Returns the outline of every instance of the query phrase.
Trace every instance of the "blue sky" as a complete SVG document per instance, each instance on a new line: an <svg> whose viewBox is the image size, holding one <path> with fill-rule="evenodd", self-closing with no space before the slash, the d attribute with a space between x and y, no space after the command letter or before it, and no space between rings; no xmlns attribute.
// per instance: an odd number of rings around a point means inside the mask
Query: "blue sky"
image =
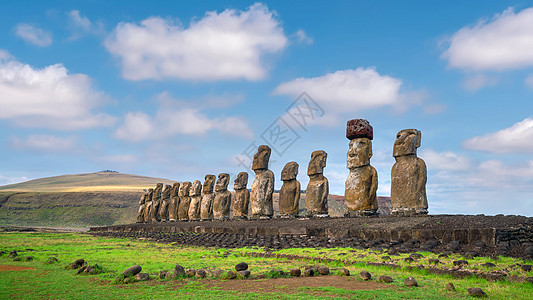
<svg viewBox="0 0 533 300"><path fill-rule="evenodd" d="M297 161L301 167L298 177L304 188L308 183L307 166L312 151L324 150L329 154L325 172L332 194L343 194L347 175L345 126L348 119L365 118L374 126L372 165L377 168L379 179L378 195L390 195L390 170L393 164L392 148L397 131L411 127L422 131L422 144L418 153L428 166L427 189L430 213L499 214L533 215L533 1L308 1L234 2L206 1L186 3L175 1L45 1L33 2L5 1L0 16L0 152L3 158L0 167L0 185L48 176L93 172L105 169L184 181L203 180L204 174L230 173L233 181L239 171L249 171L251 184L250 156L261 143L272 145L271 168L276 176L276 188L281 188L280 173L286 162Z"/></svg>

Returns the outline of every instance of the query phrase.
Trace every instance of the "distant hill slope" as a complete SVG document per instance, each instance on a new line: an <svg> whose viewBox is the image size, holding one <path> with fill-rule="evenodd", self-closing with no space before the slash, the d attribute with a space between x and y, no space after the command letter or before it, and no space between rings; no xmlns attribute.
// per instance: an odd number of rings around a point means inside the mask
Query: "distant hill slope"
<svg viewBox="0 0 533 300"><path fill-rule="evenodd" d="M93 173L66 175L42 178L15 184L0 186L0 191L35 192L140 192L147 188L154 187L159 182L166 184L172 184L173 180L158 178L112 172L98 172Z"/></svg>

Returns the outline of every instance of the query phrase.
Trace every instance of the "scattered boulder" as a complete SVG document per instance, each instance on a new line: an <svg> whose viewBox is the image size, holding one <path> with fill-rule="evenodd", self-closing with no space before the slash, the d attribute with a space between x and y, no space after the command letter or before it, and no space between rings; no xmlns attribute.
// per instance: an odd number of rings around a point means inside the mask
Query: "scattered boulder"
<svg viewBox="0 0 533 300"><path fill-rule="evenodd" d="M367 281L365 280L370 280L372 276L371 275L368 271L361 271L360 274L361 279Z"/></svg>
<svg viewBox="0 0 533 300"><path fill-rule="evenodd" d="M168 272L170 271L164 270L159 272L159 276L157 276L161 279L171 278L172 277L172 273Z"/></svg>
<svg viewBox="0 0 533 300"><path fill-rule="evenodd" d="M77 259L77 260L69 264L64 268L67 269L72 269L72 270L81 268L83 265L87 265L86 264L84 259Z"/></svg>
<svg viewBox="0 0 533 300"><path fill-rule="evenodd" d="M33 261L34 257L32 256L26 256L25 259L27 261Z"/></svg>
<svg viewBox="0 0 533 300"><path fill-rule="evenodd" d="M430 265L432 265L430 264L436 265L440 262L439 259L429 259L428 262Z"/></svg>
<svg viewBox="0 0 533 300"><path fill-rule="evenodd" d="M232 271L228 271L227 274L227 278L230 279L235 279L237 277L237 273Z"/></svg>
<svg viewBox="0 0 533 300"><path fill-rule="evenodd" d="M222 276L223 272L223 270L219 269L214 269L216 270L212 270L211 273L213 277L217 278Z"/></svg>
<svg viewBox="0 0 533 300"><path fill-rule="evenodd" d="M405 259L404 257L404 261L408 263L410 263L414 261L414 259L410 257L406 257Z"/></svg>
<svg viewBox="0 0 533 300"><path fill-rule="evenodd" d="M460 246L460 241L455 240L450 242L446 245L446 249L450 250L450 251L454 252L458 250Z"/></svg>
<svg viewBox="0 0 533 300"><path fill-rule="evenodd" d="M530 247L527 247L524 251L525 256L531 258L533 258L533 246L528 246Z"/></svg>
<svg viewBox="0 0 533 300"><path fill-rule="evenodd" d="M244 262L242 262L236 265L235 266L236 271L240 271L247 270L248 268L248 264Z"/></svg>
<svg viewBox="0 0 533 300"><path fill-rule="evenodd" d="M50 257L46 260L45 264L52 264L57 263L60 261L55 257Z"/></svg>
<svg viewBox="0 0 533 300"><path fill-rule="evenodd" d="M206 271L202 269L198 269L197 271L196 269L196 274L194 275L198 278L206 278L207 274L207 272Z"/></svg>
<svg viewBox="0 0 533 300"><path fill-rule="evenodd" d="M486 263L481 264L481 266L488 268L495 267L496 265L492 263L488 262Z"/></svg>
<svg viewBox="0 0 533 300"><path fill-rule="evenodd" d="M23 259L21 257L17 256L18 257L14 257L13 260L14 261L20 261Z"/></svg>
<svg viewBox="0 0 533 300"><path fill-rule="evenodd" d="M321 275L329 275L330 271L331 270L327 267L325 266L321 266L319 267L318 268L318 273Z"/></svg>
<svg viewBox="0 0 533 300"><path fill-rule="evenodd" d="M350 271L346 268L342 268L339 270L339 274L343 276L350 276Z"/></svg>
<svg viewBox="0 0 533 300"><path fill-rule="evenodd" d="M248 278L251 274L252 273L248 270L240 270L242 271L237 271L237 273L246 278Z"/></svg>
<svg viewBox="0 0 533 300"><path fill-rule="evenodd" d="M455 287L453 283L449 282L451 283L448 283L446 286L446 290L451 291L455 291Z"/></svg>
<svg viewBox="0 0 533 300"><path fill-rule="evenodd" d="M392 283L393 281L392 277L384 275L383 275L381 276L380 276L378 280L381 282L388 283Z"/></svg>
<svg viewBox="0 0 533 300"><path fill-rule="evenodd" d="M418 284L415 278L411 277L409 277L404 280L404 284L409 287L417 287L418 285Z"/></svg>
<svg viewBox="0 0 533 300"><path fill-rule="evenodd" d="M0 256L4 256L2 255L7 254L7 251L1 250L0 252Z"/></svg>
<svg viewBox="0 0 533 300"><path fill-rule="evenodd" d="M187 275L189 277L194 277L196 274L196 270L192 268L188 269L187 268L187 272L186 270L185 275Z"/></svg>
<svg viewBox="0 0 533 300"><path fill-rule="evenodd" d="M525 282L527 282L533 284L533 277L527 277L525 280Z"/></svg>
<svg viewBox="0 0 533 300"><path fill-rule="evenodd" d="M142 268L142 267L138 265L133 265L135 266L130 267L127 269L122 273L124 277L129 277L134 276L141 272Z"/></svg>
<svg viewBox="0 0 533 300"><path fill-rule="evenodd" d="M389 256L383 256L380 258L384 261L390 261L391 259L391 257Z"/></svg>
<svg viewBox="0 0 533 300"><path fill-rule="evenodd" d="M87 266L82 266L82 267L78 269L77 274L82 274L87 268Z"/></svg>
<svg viewBox="0 0 533 300"><path fill-rule="evenodd" d="M175 278L180 277L178 276L183 276L185 275L185 271L183 267L181 265L177 264L176 265L173 271L172 277Z"/></svg>
<svg viewBox="0 0 533 300"><path fill-rule="evenodd" d="M438 257L439 258L448 258L448 254L442 253L443 254L439 254Z"/></svg>
<svg viewBox="0 0 533 300"><path fill-rule="evenodd" d="M423 257L421 254L417 253L413 253L409 255L409 257L415 260L417 260Z"/></svg>
<svg viewBox="0 0 533 300"><path fill-rule="evenodd" d="M150 277L148 273L139 273L134 276L134 277L136 281L146 281L150 279Z"/></svg>
<svg viewBox="0 0 533 300"><path fill-rule="evenodd" d="M301 274L301 270L298 268L291 268L289 272L291 276L295 277L299 277Z"/></svg>
<svg viewBox="0 0 533 300"><path fill-rule="evenodd" d="M18 256L18 254L16 250L11 250L9 253L8 258L13 258Z"/></svg>
<svg viewBox="0 0 533 300"><path fill-rule="evenodd" d="M487 296L485 292L480 288L468 288L468 293L470 296L477 297L483 297Z"/></svg>
<svg viewBox="0 0 533 300"><path fill-rule="evenodd" d="M455 260L457 261L453 261L453 265L456 266L461 266L468 265L468 261L464 260Z"/></svg>
<svg viewBox="0 0 533 300"><path fill-rule="evenodd" d="M533 266L532 265L524 264L526 265L522 265L521 268L524 271L528 272L532 270L533 268Z"/></svg>
<svg viewBox="0 0 533 300"><path fill-rule="evenodd" d="M304 271L303 275L307 277L311 277L314 276L314 272L315 273L313 269L311 268L306 268Z"/></svg>

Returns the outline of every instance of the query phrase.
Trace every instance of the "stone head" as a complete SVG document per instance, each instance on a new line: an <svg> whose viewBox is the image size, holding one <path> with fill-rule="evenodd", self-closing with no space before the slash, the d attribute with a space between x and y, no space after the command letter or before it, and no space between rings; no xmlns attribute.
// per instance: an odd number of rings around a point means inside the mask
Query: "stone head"
<svg viewBox="0 0 533 300"><path fill-rule="evenodd" d="M169 190L173 187L171 185L165 185L164 190Z"/></svg>
<svg viewBox="0 0 533 300"><path fill-rule="evenodd" d="M175 182L174 182L172 186L173 189L177 187L179 190L180 184L181 183Z"/></svg>
<svg viewBox="0 0 533 300"><path fill-rule="evenodd" d="M230 177L229 174L225 173L221 173L218 175L218 179L216 183L215 190L216 191L223 191L227 190L227 185L228 187Z"/></svg>
<svg viewBox="0 0 533 300"><path fill-rule="evenodd" d="M254 155L252 167L252 170L268 169L269 158L270 158L271 153L271 149L269 146L265 145L260 145L258 148L258 152Z"/></svg>
<svg viewBox="0 0 533 300"><path fill-rule="evenodd" d="M180 197L184 197L189 196L189 191L191 187L191 182L183 182L179 190L179 195Z"/></svg>
<svg viewBox="0 0 533 300"><path fill-rule="evenodd" d="M317 174L322 174L323 170L326 166L327 153L322 150L318 150L311 153L311 159L308 166L308 171L307 173L309 176Z"/></svg>
<svg viewBox="0 0 533 300"><path fill-rule="evenodd" d="M248 181L248 173L246 172L240 172L237 177L234 181L234 188L235 190L246 189L246 188Z"/></svg>
<svg viewBox="0 0 533 300"><path fill-rule="evenodd" d="M189 191L189 195L192 196L196 196L201 194L202 185L200 181L198 180L197 180L193 182L191 187Z"/></svg>
<svg viewBox="0 0 533 300"><path fill-rule="evenodd" d="M161 188L163 187L163 183L157 183L156 188L162 189Z"/></svg>
<svg viewBox="0 0 533 300"><path fill-rule="evenodd" d="M421 132L416 129L406 129L398 132L394 145L393 152L393 157L396 157L408 155L416 155L417 149L421 144Z"/></svg>
<svg viewBox="0 0 533 300"><path fill-rule="evenodd" d="M284 181L288 181L296 179L298 173L298 169L299 167L298 163L293 161L286 164L283 169L281 175L281 180Z"/></svg>
<svg viewBox="0 0 533 300"><path fill-rule="evenodd" d="M205 194L209 194L213 192L214 185L216 180L216 176L214 175L209 174L205 176L205 180L203 186L203 193Z"/></svg>
<svg viewBox="0 0 533 300"><path fill-rule="evenodd" d="M365 166L370 164L370 159L373 155L372 150L372 141L367 138L355 138L350 141L349 146L349 150L347 156L347 168L350 169Z"/></svg>
<svg viewBox="0 0 533 300"><path fill-rule="evenodd" d="M154 188L153 190L153 188L149 188L148 191L148 193L153 193Z"/></svg>

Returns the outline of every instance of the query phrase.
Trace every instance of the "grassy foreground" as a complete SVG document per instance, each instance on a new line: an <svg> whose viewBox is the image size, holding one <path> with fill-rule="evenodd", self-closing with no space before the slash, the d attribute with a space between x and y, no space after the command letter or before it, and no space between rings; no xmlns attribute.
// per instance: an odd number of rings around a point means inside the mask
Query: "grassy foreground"
<svg viewBox="0 0 533 300"><path fill-rule="evenodd" d="M233 284L236 280L224 280L210 275L206 278L158 279L157 274L162 270L172 270L177 262L185 268L205 269L209 272L218 269L228 271L234 269L235 264L243 261L248 263L252 276L264 274L273 269L289 270L294 267L327 265L332 269L344 267L338 263L315 263L310 261L249 257L242 253L260 251L259 249L217 249L177 246L130 239L99 238L84 234L70 233L0 233L0 251L18 250L21 257L34 256L34 261L14 261L5 254L0 257L0 266L32 267L28 270L0 271L0 299L92 299L96 298L113 299L121 298L146 299L160 299L172 297L191 299L201 298L248 299L309 299L339 297L358 299L427 299L470 298L467 293L468 287L480 287L488 294L490 299L531 299L533 285L507 282L491 282L477 278L460 279L429 274L425 272L369 266L363 264L347 266L352 276L341 279L363 283L357 274L364 269L372 274L374 284L380 275L388 275L394 279L394 283L380 285L378 289L358 290L330 287L293 287L281 285L257 293L246 290L226 290L225 285ZM120 272L135 264L141 265L144 273L150 273L152 280L130 284L115 284L114 279ZM76 271L63 269L66 265L81 257L91 265L97 264L105 268L108 272L96 275L76 275ZM339 249L290 249L285 252L310 256L338 255ZM406 287L402 281L411 275L417 279L419 287ZM271 279L240 279L254 285ZM58 258L60 263L44 264L50 256ZM449 281L456 286L456 291L448 291L444 288ZM304 283L307 278L298 278Z"/></svg>

